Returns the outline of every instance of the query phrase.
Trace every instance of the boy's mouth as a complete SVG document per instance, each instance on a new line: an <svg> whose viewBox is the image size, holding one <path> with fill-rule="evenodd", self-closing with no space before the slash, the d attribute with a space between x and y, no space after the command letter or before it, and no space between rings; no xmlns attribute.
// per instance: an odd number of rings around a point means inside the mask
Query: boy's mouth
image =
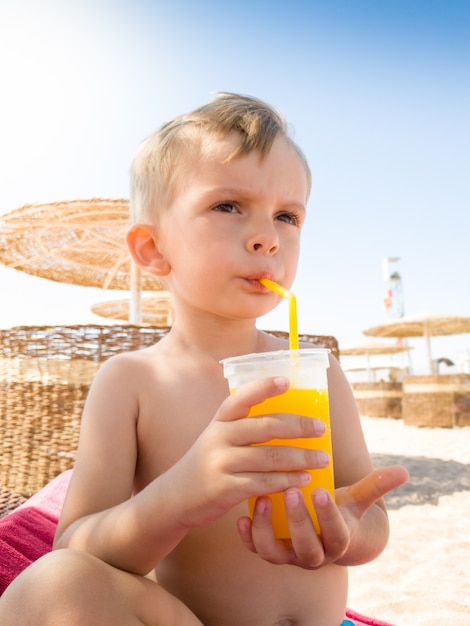
<svg viewBox="0 0 470 626"><path fill-rule="evenodd" d="M272 280L272 275L270 274L264 273L262 274L245 277L245 281L250 284L252 288L261 293L267 293L271 291L268 288L261 284L260 279L263 278L268 278Z"/></svg>

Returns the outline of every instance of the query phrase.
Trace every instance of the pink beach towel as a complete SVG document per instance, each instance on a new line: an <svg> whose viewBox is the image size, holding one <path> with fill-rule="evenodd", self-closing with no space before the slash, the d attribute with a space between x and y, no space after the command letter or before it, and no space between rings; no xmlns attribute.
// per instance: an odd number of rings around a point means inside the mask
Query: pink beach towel
<svg viewBox="0 0 470 626"><path fill-rule="evenodd" d="M0 523L0 594L4 592L7 586L29 565L52 548L52 542L58 518L45 512L31 507L19 511L15 511L6 516Z"/></svg>
<svg viewBox="0 0 470 626"><path fill-rule="evenodd" d="M394 626L387 622L374 618L365 616L358 613L350 609L347 609L346 616L349 620L353 621L355 625L360 626Z"/></svg>
<svg viewBox="0 0 470 626"><path fill-rule="evenodd" d="M44 554L51 550L55 531L71 476L72 470L67 470L55 478L46 486L13 511L0 520L0 596L6 588L25 568ZM362 615L348 608L345 616L357 626L394 626L383 621Z"/></svg>
<svg viewBox="0 0 470 626"><path fill-rule="evenodd" d="M44 554L51 550L55 531L62 507L72 470L68 470L51 481L51 482L12 512L0 520L0 595L21 571Z"/></svg>

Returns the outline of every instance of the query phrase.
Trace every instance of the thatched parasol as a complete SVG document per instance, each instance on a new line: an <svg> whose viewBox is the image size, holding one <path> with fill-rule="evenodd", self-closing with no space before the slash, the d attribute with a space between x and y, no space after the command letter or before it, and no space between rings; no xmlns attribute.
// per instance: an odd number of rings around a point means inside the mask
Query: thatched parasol
<svg viewBox="0 0 470 626"><path fill-rule="evenodd" d="M91 198L87 200L76 200L39 204L29 204L0 216L0 262L9 267L51 280L66 283L107 289L130 290L135 323L139 308L138 299L141 291L159 291L165 289L162 282L150 274L142 274L132 261L125 242L125 234L129 223L128 200Z"/></svg>
<svg viewBox="0 0 470 626"><path fill-rule="evenodd" d="M373 367L369 358L374 355L388 355L405 352L411 350L409 346L390 343L371 341L351 346L341 347L341 356L366 356L366 366L361 368L354 368L358 370L366 370L368 375L368 379L371 380L371 372L377 369L387 369L398 366L394 365L386 366L379 366ZM346 371L355 371L350 368Z"/></svg>
<svg viewBox="0 0 470 626"><path fill-rule="evenodd" d="M169 292L163 292L156 295L142 294L141 305L141 323L148 324L154 326L171 326L173 322L173 308ZM129 321L129 299L121 299L97 303L91 307L92 312L102 317L118 320Z"/></svg>
<svg viewBox="0 0 470 626"><path fill-rule="evenodd" d="M403 345L380 342L371 342L373 341L346 347L341 347L341 352L342 356L381 355L386 355L403 352L410 350L412 348Z"/></svg>
<svg viewBox="0 0 470 626"><path fill-rule="evenodd" d="M433 336L439 336L470 333L470 317L464 316L427 313L413 315L394 319L383 324L363 330L363 333L368 336L405 338L406 337L424 337L426 342L426 347L430 374L434 371L431 351L430 338Z"/></svg>
<svg viewBox="0 0 470 626"><path fill-rule="evenodd" d="M360 366L344 366L343 369L346 372L359 372L367 370L375 371L382 370L389 370L394 371L394 370L398 371L406 369L406 366L400 365L392 361L386 362L380 364L372 365L368 367Z"/></svg>

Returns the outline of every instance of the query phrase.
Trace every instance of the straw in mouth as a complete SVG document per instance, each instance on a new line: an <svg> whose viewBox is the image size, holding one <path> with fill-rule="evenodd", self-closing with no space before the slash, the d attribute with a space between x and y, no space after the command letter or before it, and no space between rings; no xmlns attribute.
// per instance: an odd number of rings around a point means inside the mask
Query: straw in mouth
<svg viewBox="0 0 470 626"><path fill-rule="evenodd" d="M258 280L262 285L288 300L289 310L289 348L292 350L298 350L299 348L297 321L297 309L296 298L294 294L282 286L267 278L262 278Z"/></svg>

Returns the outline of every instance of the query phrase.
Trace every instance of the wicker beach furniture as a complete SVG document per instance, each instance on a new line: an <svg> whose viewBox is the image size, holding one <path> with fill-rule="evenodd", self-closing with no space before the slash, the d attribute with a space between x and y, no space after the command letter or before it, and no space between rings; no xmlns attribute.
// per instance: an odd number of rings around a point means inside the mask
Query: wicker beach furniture
<svg viewBox="0 0 470 626"><path fill-rule="evenodd" d="M398 419L402 418L402 396L403 394L401 382L378 381L376 382L353 382L351 385L356 402L361 416L391 418Z"/></svg>
<svg viewBox="0 0 470 626"><path fill-rule="evenodd" d="M0 518L6 515L15 509L26 501L26 498L20 495L13 492L6 488L0 487Z"/></svg>
<svg viewBox="0 0 470 626"><path fill-rule="evenodd" d="M154 344L168 332L169 327L122 325L24 326L0 330L0 486L20 496L29 497L66 469L73 468L78 442L82 410L90 385L101 363L119 353L143 348ZM300 335L300 340L331 349L332 353L339 357L337 340L332 336ZM268 331L277 336L288 337L286 332Z"/></svg>
<svg viewBox="0 0 470 626"><path fill-rule="evenodd" d="M417 376L408 376L403 379L403 417L405 424L415 426L448 428L470 426L470 374L460 373L460 374Z"/></svg>

